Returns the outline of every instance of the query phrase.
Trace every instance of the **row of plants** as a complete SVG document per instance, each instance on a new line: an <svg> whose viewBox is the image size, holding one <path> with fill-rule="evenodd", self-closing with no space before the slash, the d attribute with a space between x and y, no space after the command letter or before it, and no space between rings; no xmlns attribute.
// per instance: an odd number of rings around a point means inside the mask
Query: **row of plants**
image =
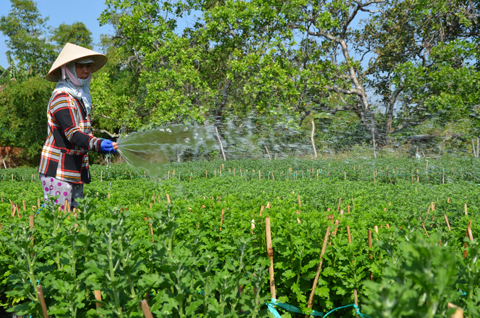
<svg viewBox="0 0 480 318"><path fill-rule="evenodd" d="M389 158L387 159L358 159L337 161L331 160L286 159L274 160L259 160L205 161L166 164L161 166L157 166L149 172L148 166L144 169L136 169L125 164L108 165L106 160L103 165L95 165L91 167L92 175L103 180L128 180L147 177L162 179L176 178L180 180L189 180L193 178L204 178L233 176L251 179L259 179L259 169L261 178L282 181L302 178L326 180L336 179L341 180L378 182L383 183L394 183L400 180L432 184L438 184L453 183L463 181L478 184L480 183L480 161L470 158L446 158L438 160L427 160L395 159ZM34 181L38 179L36 168L23 167L14 169L5 169L0 172L0 181Z"/></svg>
<svg viewBox="0 0 480 318"><path fill-rule="evenodd" d="M282 180L237 177L237 169L269 171L267 166L241 166L252 162L212 162L210 171L216 164L217 176L178 178L179 171L187 171L196 166L189 164L175 165L167 178L124 178L125 166L94 167L95 181L85 187L86 198L81 203L80 210L65 213L49 202L35 214L35 226L30 230L27 213L21 205L24 199L29 211L42 194L39 182L4 181L0 190L4 201L0 203L0 291L2 304L21 315L42 316L35 285L42 285L50 316L62 317L141 317L140 300L147 299L154 316L162 317L268 317L266 304L270 297L268 267L270 263L266 251L265 217L270 217L273 242L276 296L278 301L289 303L308 313L307 306L326 231L330 226L330 234L312 308L324 312L354 302L354 289L359 293L361 312L376 317L443 317L452 313L446 308L449 302L466 309L467 317L477 317L480 303L478 255L480 251L476 239L480 233L478 229L477 186L467 182L433 184L399 179L394 183L331 178L316 178L316 173ZM279 161L276 165L287 173L299 161ZM353 309L343 309L331 314L337 317L354 317ZM20 205L20 215L12 218L10 201ZM101 307L97 308L93 290L102 290ZM283 317L300 317L304 315L285 312L279 309ZM469 223L474 240L464 237ZM368 230L372 231L372 247L369 247ZM227 172L236 168L236 175ZM113 179L114 172L122 177ZM451 229L446 226L445 214Z"/></svg>

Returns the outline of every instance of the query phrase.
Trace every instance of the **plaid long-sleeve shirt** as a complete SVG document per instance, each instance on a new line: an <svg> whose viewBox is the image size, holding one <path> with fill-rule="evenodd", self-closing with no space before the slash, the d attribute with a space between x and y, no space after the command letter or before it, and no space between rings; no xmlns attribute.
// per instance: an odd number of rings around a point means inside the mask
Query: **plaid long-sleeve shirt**
<svg viewBox="0 0 480 318"><path fill-rule="evenodd" d="M59 91L53 93L48 105L47 115L48 119L48 128L46 141L42 149L39 168L39 172L56 178L63 181L74 183L90 183L91 179L89 169L88 150L93 150L103 153L100 146L102 139L93 136L91 126L90 116L86 115L85 109L82 101L75 98L66 92Z"/></svg>

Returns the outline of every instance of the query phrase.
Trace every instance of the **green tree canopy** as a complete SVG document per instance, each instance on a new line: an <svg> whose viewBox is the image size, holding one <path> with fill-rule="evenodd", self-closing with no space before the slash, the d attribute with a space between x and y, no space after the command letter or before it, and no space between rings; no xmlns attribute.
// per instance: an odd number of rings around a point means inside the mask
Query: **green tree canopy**
<svg viewBox="0 0 480 318"><path fill-rule="evenodd" d="M7 45L12 55L18 62L19 66L28 68L32 74L45 73L49 68L53 62L56 56L53 45L48 43L47 30L47 24L48 18L42 18L35 4L32 0L11 0L11 9L8 15L0 17L0 30L7 38Z"/></svg>
<svg viewBox="0 0 480 318"><path fill-rule="evenodd" d="M63 48L66 43L71 43L91 49L93 48L93 43L91 35L92 35L91 31L87 28L83 22L75 22L70 25L63 23L57 28L53 30L53 34L51 39L57 44L57 49L60 50Z"/></svg>

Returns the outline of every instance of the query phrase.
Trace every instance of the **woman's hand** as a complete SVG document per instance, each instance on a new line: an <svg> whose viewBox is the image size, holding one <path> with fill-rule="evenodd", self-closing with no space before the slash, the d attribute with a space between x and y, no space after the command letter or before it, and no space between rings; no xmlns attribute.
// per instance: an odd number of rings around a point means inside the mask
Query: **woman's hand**
<svg viewBox="0 0 480 318"><path fill-rule="evenodd" d="M101 149L106 153L115 153L118 148L118 144L107 139L104 139L101 144Z"/></svg>

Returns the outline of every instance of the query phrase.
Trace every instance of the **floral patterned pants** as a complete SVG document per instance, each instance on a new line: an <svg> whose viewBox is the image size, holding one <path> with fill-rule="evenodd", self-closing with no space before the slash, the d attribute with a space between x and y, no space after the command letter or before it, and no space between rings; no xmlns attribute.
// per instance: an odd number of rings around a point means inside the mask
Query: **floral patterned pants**
<svg viewBox="0 0 480 318"><path fill-rule="evenodd" d="M43 174L39 174L39 178L42 184L43 191L44 195L44 201L48 201L50 199L55 199L55 203L61 205L61 208L64 209L64 203L68 202L71 207L75 207L78 206L78 202L75 201L75 198L83 198L83 184L74 184L56 179L52 177Z"/></svg>

